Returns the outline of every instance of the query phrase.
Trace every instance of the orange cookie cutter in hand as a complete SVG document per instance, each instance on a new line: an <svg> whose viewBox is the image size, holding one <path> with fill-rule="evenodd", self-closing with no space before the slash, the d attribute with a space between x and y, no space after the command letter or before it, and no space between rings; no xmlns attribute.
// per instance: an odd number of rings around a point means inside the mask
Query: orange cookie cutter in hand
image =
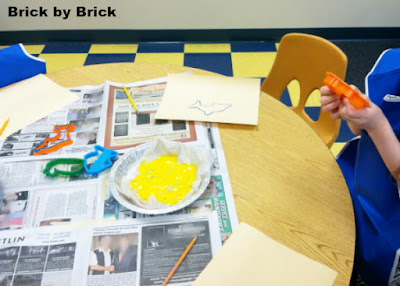
<svg viewBox="0 0 400 286"><path fill-rule="evenodd" d="M47 154L58 150L73 143L73 141L70 137L70 133L76 129L76 127L73 123L69 123L71 124L60 126L54 126L53 131L53 132L57 134L53 137L49 137L44 140L39 146L34 149L33 154L34 155L38 155ZM65 130L66 134L66 140L61 141L53 145L49 146L46 146L50 143L54 143L60 139L64 130Z"/></svg>
<svg viewBox="0 0 400 286"><path fill-rule="evenodd" d="M342 98L346 97L351 104L357 109L361 109L366 106L370 106L367 100L356 90L350 86L331 72L327 72L327 76L324 81L324 83L329 89L337 94Z"/></svg>

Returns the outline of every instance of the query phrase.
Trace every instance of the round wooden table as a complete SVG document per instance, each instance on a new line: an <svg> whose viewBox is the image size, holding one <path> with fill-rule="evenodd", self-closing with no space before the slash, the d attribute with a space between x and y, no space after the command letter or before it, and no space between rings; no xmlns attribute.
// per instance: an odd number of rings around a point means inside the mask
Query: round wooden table
<svg viewBox="0 0 400 286"><path fill-rule="evenodd" d="M334 285L348 285L352 271L355 239L355 227L351 200L347 186L335 159L318 135L299 117L291 110L275 99L262 93L260 97L259 120L258 126L248 126L225 124L219 124L222 143L226 158L239 221L248 223L283 244L337 271L338 275ZM126 83L167 76L168 73L179 73L191 70L196 74L213 74L202 70L178 66L153 64L118 63L80 67L48 74L49 78L66 87L85 85L96 85L108 80L116 82Z"/></svg>

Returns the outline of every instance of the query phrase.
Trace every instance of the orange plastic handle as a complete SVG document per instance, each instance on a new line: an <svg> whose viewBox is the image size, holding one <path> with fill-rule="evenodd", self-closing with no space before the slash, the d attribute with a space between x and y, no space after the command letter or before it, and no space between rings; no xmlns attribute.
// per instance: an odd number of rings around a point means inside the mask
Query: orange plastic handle
<svg viewBox="0 0 400 286"><path fill-rule="evenodd" d="M370 106L367 100L358 93L358 91L353 88L339 78L331 72L327 72L327 76L324 81L324 84L331 90L337 94L342 98L347 97L349 102L357 109L361 109L366 106Z"/></svg>
<svg viewBox="0 0 400 286"><path fill-rule="evenodd" d="M47 154L58 150L73 143L73 141L70 137L70 133L75 130L76 126L72 123L69 123L71 124L60 126L54 126L53 131L53 132L57 134L53 137L48 137L33 151L33 155L38 155ZM61 138L61 134L62 130L66 130L66 140L56 143L60 138ZM50 146L48 146L49 143L55 143L57 144Z"/></svg>

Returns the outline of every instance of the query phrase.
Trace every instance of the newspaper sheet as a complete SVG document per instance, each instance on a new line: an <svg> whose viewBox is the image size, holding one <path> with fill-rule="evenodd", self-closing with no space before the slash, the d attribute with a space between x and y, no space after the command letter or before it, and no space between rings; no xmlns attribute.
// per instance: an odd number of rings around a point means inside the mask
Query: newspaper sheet
<svg viewBox="0 0 400 286"><path fill-rule="evenodd" d="M105 94L108 94L108 103L107 118L105 130L105 139L104 146L109 149L118 150L134 147L140 144L152 141L158 136L162 136L169 140L184 142L192 142L197 140L197 134L202 125L198 123L182 121L155 120L154 116L161 102L166 85L166 78L162 79L127 85L128 90L139 111L135 112L121 84L111 83L105 87Z"/></svg>
<svg viewBox="0 0 400 286"><path fill-rule="evenodd" d="M85 229L65 230L59 230L47 228L40 228L36 229L29 229L4 231L0 233L0 285L22 285L39 286L41 285L54 286L83 285L86 278L86 272L82 271L86 266L86 260L81 258L87 256L87 249L90 244L90 240Z"/></svg>
<svg viewBox="0 0 400 286"><path fill-rule="evenodd" d="M117 225L108 226L77 228L73 229L44 227L27 230L8 230L0 233L0 285L44 285L49 286L86 285L90 286L113 285L139 285L148 286L161 284L175 264L191 240L197 235L197 241L178 270L170 281L169 285L183 286L191 284L212 258L221 246L221 242L218 238L218 225L216 213L201 216L193 216L183 215L120 221Z"/></svg>
<svg viewBox="0 0 400 286"><path fill-rule="evenodd" d="M48 155L42 155L41 158L46 157L51 158L63 156L67 156L72 157L87 153L93 148L92 146L97 143L101 144L104 140L104 122L106 118L105 114L106 110L107 97L103 95L105 84L97 86L86 86L69 89L79 97L79 100L68 106L38 121L23 128L17 132L9 136L2 142L0 142L0 161L14 161L19 159L24 160L28 158L33 160L38 158L33 155L33 150L43 142L48 137L54 137L53 129L55 125L64 125L72 123L77 127L71 134L72 144ZM66 133L59 139L64 141Z"/></svg>
<svg viewBox="0 0 400 286"><path fill-rule="evenodd" d="M98 179L98 175L90 175L84 170L80 174L72 176L59 176L52 178L44 175L43 171L50 160L49 159L36 160L16 161L0 163L0 190L5 189L26 188L32 186L38 186L42 185L49 186L72 183L78 183L87 180L94 180ZM71 170L76 166L68 166L61 168L66 171Z"/></svg>
<svg viewBox="0 0 400 286"><path fill-rule="evenodd" d="M177 213L194 215L210 212L214 210L218 213L220 232L222 240L226 240L238 224L229 177L224 154L217 125L209 123L197 123L181 121L155 121L154 116L160 103L164 91L166 78L133 83L125 85L131 94L139 110L138 115L134 110L122 89L123 84L108 82L98 86L87 86L71 88L80 98L75 104L27 127L6 139L0 146L0 189L3 193L12 192L16 189L25 189L34 193L36 188L47 188L62 189L61 193L91 184L101 184L96 197L105 199L101 212L97 210L95 218L101 213L105 217L114 217L118 219L131 218L142 218L143 216L126 209L119 205L114 198L109 196L106 172L99 177L91 176L84 172L80 175L71 177L61 176L54 178L47 177L41 172L50 158L67 157L81 157L91 149L94 143L116 150L121 154L140 144L154 140L158 136L163 136L169 139L184 142L209 146L213 157L212 175L209 186L202 196L193 204ZM30 155L35 141L36 147L49 133L54 124L66 124L72 122L78 127L74 135L74 144L66 147L57 153L38 157ZM29 226L37 226L41 219L29 219ZM38 208L45 208L45 200L35 201ZM9 145L13 142L31 142L26 145ZM96 140L86 140L92 133L96 135ZM59 215L56 219L70 219L65 215ZM28 146L29 148L14 149L19 146ZM83 215L82 218L89 219L89 215Z"/></svg>
<svg viewBox="0 0 400 286"><path fill-rule="evenodd" d="M49 186L43 187L32 187L20 189L9 189L3 192L3 197L0 203L0 230L37 227L97 219L103 217L103 200L100 194L99 183L89 183L84 185L80 184L54 187Z"/></svg>

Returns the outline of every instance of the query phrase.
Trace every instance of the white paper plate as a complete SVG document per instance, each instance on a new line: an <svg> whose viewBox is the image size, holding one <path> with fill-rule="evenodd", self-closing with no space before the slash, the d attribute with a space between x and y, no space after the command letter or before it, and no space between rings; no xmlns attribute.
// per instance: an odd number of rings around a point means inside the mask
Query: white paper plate
<svg viewBox="0 0 400 286"><path fill-rule="evenodd" d="M120 192L122 179L128 172L133 165L141 159L143 155L152 143L147 143L134 148L127 152L114 164L110 172L109 181L110 190L113 196L120 204L129 209L138 213L152 215L158 215L165 214L177 211L191 204L201 196L206 189L210 181L211 172L209 169L206 173L204 179L201 183L199 189L191 196L172 206L161 209L145 209L137 205L121 193Z"/></svg>

